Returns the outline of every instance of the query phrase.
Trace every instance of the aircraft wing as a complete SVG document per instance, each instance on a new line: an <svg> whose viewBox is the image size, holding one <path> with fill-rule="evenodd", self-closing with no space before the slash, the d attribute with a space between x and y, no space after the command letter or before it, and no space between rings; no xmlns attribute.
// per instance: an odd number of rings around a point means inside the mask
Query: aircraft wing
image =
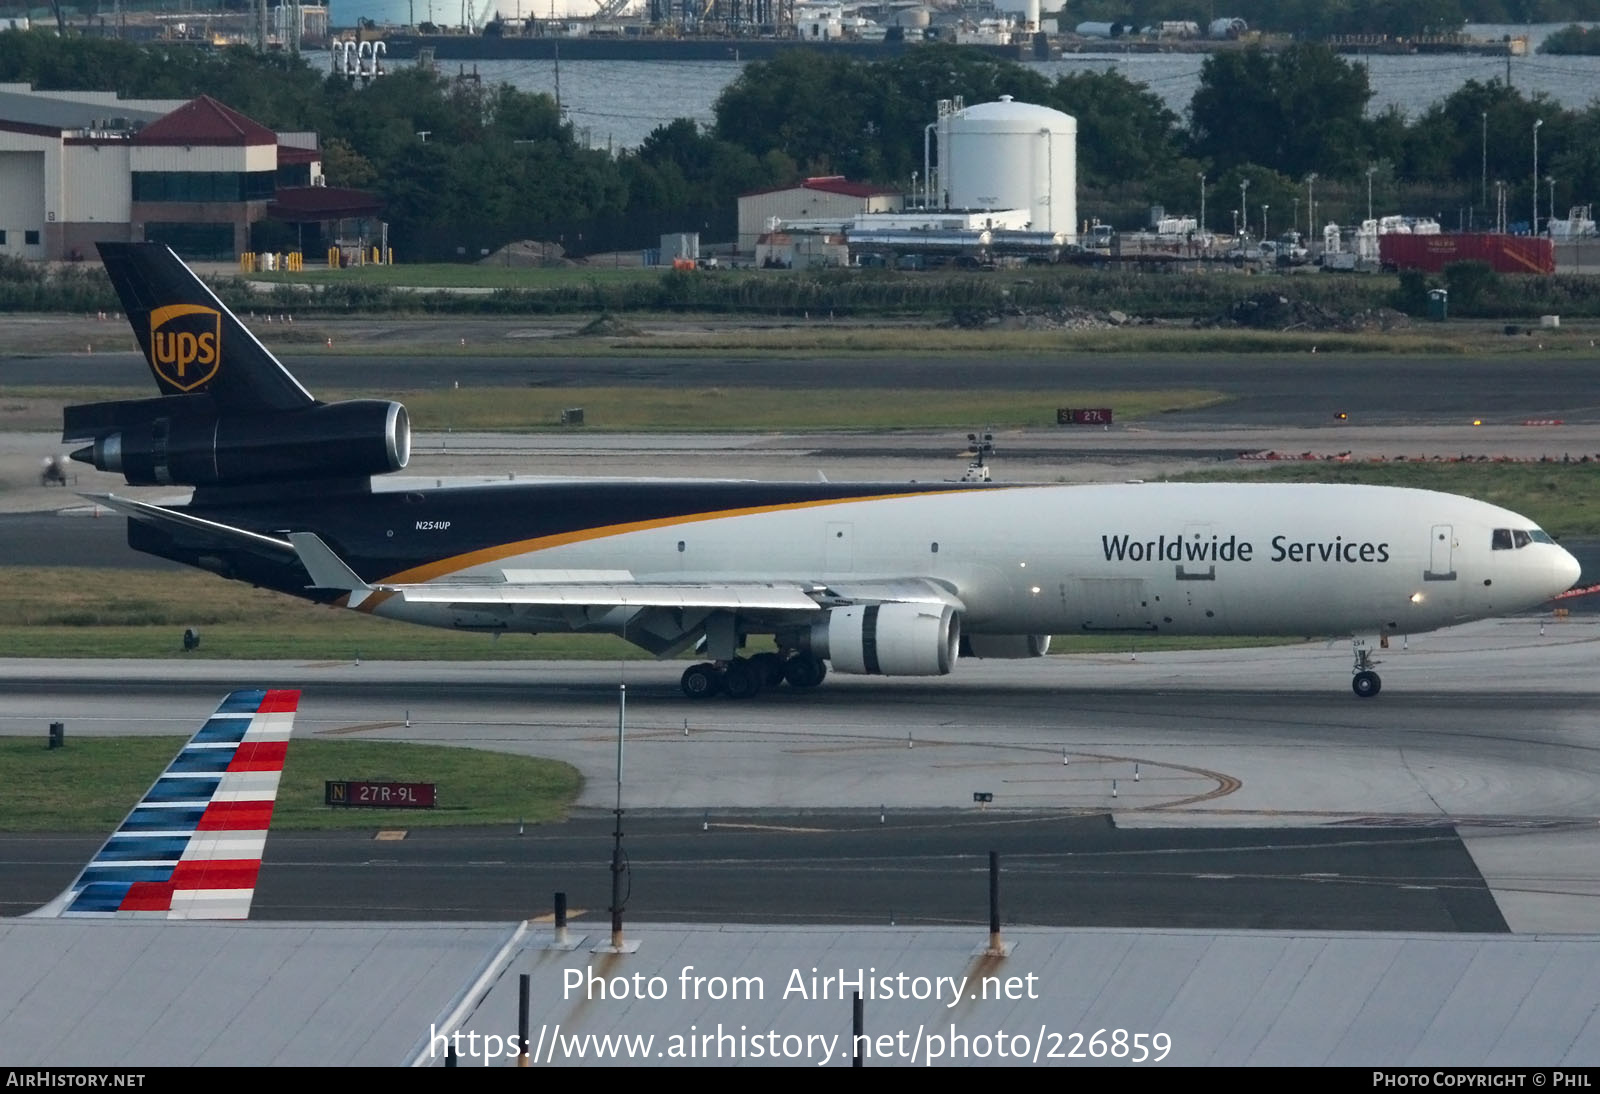
<svg viewBox="0 0 1600 1094"><path fill-rule="evenodd" d="M59 897L31 915L43 917L128 917L178 919L243 919L248 917L300 691L255 689L231 692L181 751L74 882Z"/></svg>
<svg viewBox="0 0 1600 1094"><path fill-rule="evenodd" d="M376 592L401 597L406 603L590 610L615 608L728 610L744 612L812 614L823 608L852 603L910 602L948 604L960 611L964 607L955 594L928 579L914 578L850 582L844 585L796 581L638 582L626 571L511 570L501 582L435 582L389 586L369 584L352 571L315 533L293 532L288 537L316 587L349 592L352 608Z"/></svg>
<svg viewBox="0 0 1600 1094"><path fill-rule="evenodd" d="M700 608L750 611L809 612L817 610L820 602L799 585L751 583L669 583L621 582L602 584L581 583L573 584L538 582L482 585L429 584L400 587L399 592L406 602L465 605L502 605L537 607L575 607Z"/></svg>

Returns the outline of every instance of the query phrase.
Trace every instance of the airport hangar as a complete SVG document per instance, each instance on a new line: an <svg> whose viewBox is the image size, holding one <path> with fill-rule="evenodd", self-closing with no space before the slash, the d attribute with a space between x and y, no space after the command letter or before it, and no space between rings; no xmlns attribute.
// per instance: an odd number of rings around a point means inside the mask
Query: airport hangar
<svg viewBox="0 0 1600 1094"><path fill-rule="evenodd" d="M35 91L29 84L0 84L0 255L49 260L93 259L97 240L166 242L186 257L232 261L252 249L252 234L268 219L305 229L307 238L319 238L324 226L376 217L382 208L372 193L324 185L317 133L276 132L206 95L192 100L133 100L107 92Z"/></svg>

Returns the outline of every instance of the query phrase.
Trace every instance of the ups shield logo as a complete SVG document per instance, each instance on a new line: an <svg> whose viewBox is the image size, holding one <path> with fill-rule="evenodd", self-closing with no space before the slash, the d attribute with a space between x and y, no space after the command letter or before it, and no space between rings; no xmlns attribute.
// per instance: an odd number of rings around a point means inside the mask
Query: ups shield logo
<svg viewBox="0 0 1600 1094"><path fill-rule="evenodd" d="M220 365L221 316L217 310L198 305L180 304L153 309L150 314L150 351L152 365L159 377L178 390L185 392L194 390L214 377Z"/></svg>

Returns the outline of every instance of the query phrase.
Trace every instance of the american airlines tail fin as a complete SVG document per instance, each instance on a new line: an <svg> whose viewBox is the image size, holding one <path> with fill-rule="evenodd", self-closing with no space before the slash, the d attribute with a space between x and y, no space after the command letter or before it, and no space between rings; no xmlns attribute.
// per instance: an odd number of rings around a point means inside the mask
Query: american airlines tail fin
<svg viewBox="0 0 1600 1094"><path fill-rule="evenodd" d="M317 402L195 274L163 243L98 243L101 257L150 368L164 397L208 393L219 412L290 411L309 408Z"/></svg>
<svg viewBox="0 0 1600 1094"><path fill-rule="evenodd" d="M232 692L192 738L71 886L51 903L31 914L42 917L129 917L175 919L243 919L248 917L300 691L259 689Z"/></svg>

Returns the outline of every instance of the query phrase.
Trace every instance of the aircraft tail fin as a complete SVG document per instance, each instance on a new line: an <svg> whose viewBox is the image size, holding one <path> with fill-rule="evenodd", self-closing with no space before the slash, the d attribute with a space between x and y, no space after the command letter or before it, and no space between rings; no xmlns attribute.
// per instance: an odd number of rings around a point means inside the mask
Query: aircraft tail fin
<svg viewBox="0 0 1600 1094"><path fill-rule="evenodd" d="M34 915L44 917L129 917L175 919L241 919L248 918L300 691L255 689L232 692L196 733L70 887Z"/></svg>
<svg viewBox="0 0 1600 1094"><path fill-rule="evenodd" d="M218 409L225 412L302 410L316 405L315 399L186 265L163 243L101 243L97 244L106 269L163 396L209 394Z"/></svg>
<svg viewBox="0 0 1600 1094"><path fill-rule="evenodd" d="M376 400L317 402L168 246L150 243L100 243L102 259L162 394L156 398L93 403L64 408L62 441L85 442L70 458L122 476L131 485L182 485L223 490L238 488L303 489L308 484L349 489L371 476L405 468L410 456L410 418L402 404Z"/></svg>

